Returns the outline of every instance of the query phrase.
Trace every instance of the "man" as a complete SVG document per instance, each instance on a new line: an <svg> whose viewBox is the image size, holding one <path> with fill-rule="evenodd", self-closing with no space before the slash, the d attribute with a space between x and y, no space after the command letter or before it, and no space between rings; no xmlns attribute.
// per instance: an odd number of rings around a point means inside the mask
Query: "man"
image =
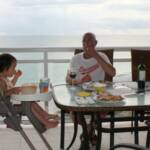
<svg viewBox="0 0 150 150"><path fill-rule="evenodd" d="M70 84L81 84L85 82L93 81L97 81L104 80L105 78L105 73L110 76L112 77L115 76L116 72L115 68L113 67L108 58L105 54L101 52L97 52L96 49L97 41L95 35L92 33L88 32L84 34L82 42L83 46L83 53L76 54L71 60L70 65L66 78L66 82ZM92 144L96 144L95 134L93 130L90 128L88 130L90 136L91 134L90 140ZM70 75L72 68L76 68L76 78L72 80L70 76ZM71 113L71 114L74 121L74 116L72 112ZM81 146L82 148L82 143ZM92 126L88 126L90 127ZM82 149L81 147L80 149Z"/></svg>
<svg viewBox="0 0 150 150"><path fill-rule="evenodd" d="M83 53L80 53L74 56L71 61L70 64L70 70L72 67L76 67L77 69L77 75L75 81L74 79L74 84L79 84L90 81L97 81L104 80L105 76L105 72L106 73L111 76L115 76L116 72L115 68L112 66L108 58L104 53L100 52L98 53L95 48L96 48L97 42L95 35L92 33L88 32L84 34L82 44L83 42ZM68 71L66 79L66 82L70 84L72 83L72 80L69 75L70 73L70 71Z"/></svg>

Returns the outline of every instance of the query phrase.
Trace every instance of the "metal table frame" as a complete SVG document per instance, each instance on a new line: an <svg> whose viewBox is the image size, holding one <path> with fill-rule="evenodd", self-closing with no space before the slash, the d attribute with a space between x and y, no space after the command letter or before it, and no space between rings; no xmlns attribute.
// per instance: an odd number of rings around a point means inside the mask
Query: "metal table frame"
<svg viewBox="0 0 150 150"><path fill-rule="evenodd" d="M113 106L91 106L87 105L83 106L80 107L80 106L72 102L72 98L71 100L69 100L71 97L68 90L69 86L70 85L59 85L61 86L57 86L53 87L53 97L54 101L56 104L61 110L61 139L60 148L63 149L64 147L65 119L65 113L67 113L70 111L74 111L79 117L81 119L83 132L85 140L86 141L90 141L89 140L86 129L86 124L84 116L87 112L91 112L97 114L98 136L98 140L96 148L96 150L99 150L101 145L101 138L102 132L105 132L110 133L110 146L114 145L114 133L119 132L134 132L135 136L134 140L136 145L137 144L139 143L138 132L140 131L144 131L148 130L148 126L139 127L139 126L138 122L150 119L150 117L142 115L144 110L150 110L150 102L146 100L146 105L144 105L140 102L141 98L140 96L140 100L136 100L141 104L134 104L136 105L126 103L128 104L125 105ZM131 121L135 122L133 128L132 126L127 128L116 128L115 126L115 122L119 122L120 121ZM128 117L123 117L117 118L113 115L115 111L132 111L134 112L134 116ZM110 118L100 118L98 114L101 112L110 112ZM73 143L75 139L76 134L78 125L74 122L74 127L75 131L71 143L67 149L69 149ZM63 90L60 92L65 92L65 97L61 100L56 90L58 87L58 91ZM105 122L110 122L110 128L106 129L107 128L102 128L102 123ZM89 143L87 142L85 147L88 150L89 148ZM67 99L66 102L64 100L65 98ZM143 96L143 102L145 98Z"/></svg>

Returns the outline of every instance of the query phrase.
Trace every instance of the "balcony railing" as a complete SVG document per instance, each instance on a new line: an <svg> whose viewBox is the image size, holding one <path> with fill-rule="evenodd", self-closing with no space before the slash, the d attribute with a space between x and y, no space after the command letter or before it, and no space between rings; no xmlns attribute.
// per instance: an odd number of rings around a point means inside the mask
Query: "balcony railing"
<svg viewBox="0 0 150 150"><path fill-rule="evenodd" d="M19 80L18 84L21 84L27 82L37 82L39 81L41 77L49 77L51 80L52 84L58 84L64 82L65 82L65 77L68 66L68 64L73 54L75 48L74 47L70 48L62 47L55 47L53 48L0 48L0 53L10 53L16 57L18 61L18 68L22 70L23 70L23 77ZM108 47L104 47L101 49L108 48L113 48L114 50L114 65L117 71L117 75L130 73L131 71L131 67L130 63L131 59L130 53L131 47ZM139 47L138 48L143 49L150 49L147 47ZM48 107L48 104L46 104L45 107ZM138 47L133 47L131 48L137 48Z"/></svg>

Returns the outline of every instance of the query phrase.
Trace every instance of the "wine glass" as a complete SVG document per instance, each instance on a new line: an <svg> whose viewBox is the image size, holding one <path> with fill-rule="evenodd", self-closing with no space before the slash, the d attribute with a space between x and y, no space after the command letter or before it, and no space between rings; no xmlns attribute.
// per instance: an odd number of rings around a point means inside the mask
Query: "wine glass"
<svg viewBox="0 0 150 150"><path fill-rule="evenodd" d="M70 74L68 75L70 75L72 88L74 88L73 85L73 81L76 77L77 73L77 68L76 67L72 67L70 70Z"/></svg>

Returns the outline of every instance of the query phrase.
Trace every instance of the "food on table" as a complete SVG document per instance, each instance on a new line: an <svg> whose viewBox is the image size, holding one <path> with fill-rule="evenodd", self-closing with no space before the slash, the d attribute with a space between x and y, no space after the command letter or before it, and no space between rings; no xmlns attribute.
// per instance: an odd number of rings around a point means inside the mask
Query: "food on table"
<svg viewBox="0 0 150 150"><path fill-rule="evenodd" d="M103 93L105 90L105 86L106 88L107 84L98 82L86 82L82 84L82 88L85 90L90 91L96 91L98 93Z"/></svg>
<svg viewBox="0 0 150 150"><path fill-rule="evenodd" d="M93 87L95 91L97 94L104 93L105 91L106 84L97 82L95 82L94 84L93 82Z"/></svg>
<svg viewBox="0 0 150 150"><path fill-rule="evenodd" d="M123 97L119 95L103 94L99 94L101 95L97 95L97 100L101 100L110 101L119 101L123 99Z"/></svg>
<svg viewBox="0 0 150 150"><path fill-rule="evenodd" d="M106 87L106 84L104 83L97 82L93 82L93 87Z"/></svg>
<svg viewBox="0 0 150 150"><path fill-rule="evenodd" d="M86 82L82 84L82 88L85 90L91 91L95 90L93 88L93 82Z"/></svg>
<svg viewBox="0 0 150 150"><path fill-rule="evenodd" d="M33 83L25 83L27 84L23 84L21 88L21 94L35 94L37 89L37 85Z"/></svg>
<svg viewBox="0 0 150 150"><path fill-rule="evenodd" d="M105 93L105 88L103 87L94 87L95 90L97 94Z"/></svg>
<svg viewBox="0 0 150 150"><path fill-rule="evenodd" d="M76 96L85 97L91 96L91 93L89 92L83 91L79 91L81 92L77 92L76 95Z"/></svg>
<svg viewBox="0 0 150 150"><path fill-rule="evenodd" d="M105 80L100 80L99 83L103 83L109 85L107 84L112 84L112 82L110 81L105 81L107 80L103 81Z"/></svg>

